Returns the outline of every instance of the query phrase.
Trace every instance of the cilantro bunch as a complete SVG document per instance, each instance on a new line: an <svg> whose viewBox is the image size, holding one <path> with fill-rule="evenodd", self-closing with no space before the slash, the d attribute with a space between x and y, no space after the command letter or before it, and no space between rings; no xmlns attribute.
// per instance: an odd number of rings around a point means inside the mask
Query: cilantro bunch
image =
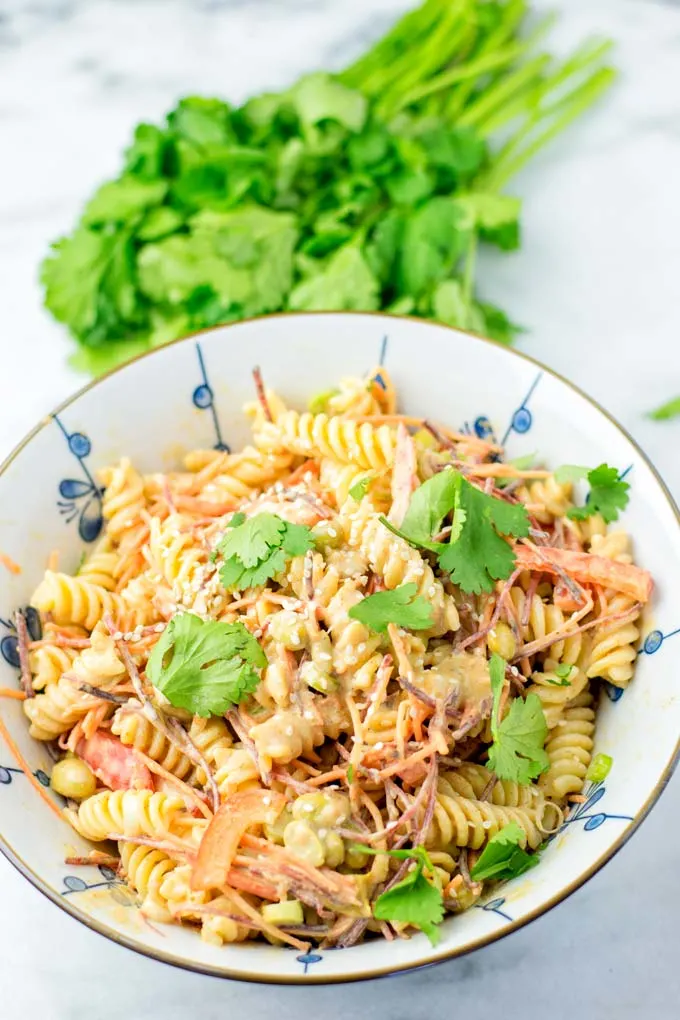
<svg viewBox="0 0 680 1020"><path fill-rule="evenodd" d="M476 251L481 240L507 251L519 247L519 201L499 191L533 154L597 98L614 75L601 61L608 44L584 46L561 65L533 50L544 25L528 37L522 30L525 0L428 0L402 20L362 58L339 75L310 74L282 93L256 96L238 108L216 98L188 97L181 100L162 125L142 123L136 129L120 175L95 191L72 234L57 241L41 267L46 306L80 344L75 366L97 373L139 352L201 328L283 309L378 309L424 316L510 342L518 330L503 312L477 298L475 290ZM502 130L501 149L491 139Z"/></svg>

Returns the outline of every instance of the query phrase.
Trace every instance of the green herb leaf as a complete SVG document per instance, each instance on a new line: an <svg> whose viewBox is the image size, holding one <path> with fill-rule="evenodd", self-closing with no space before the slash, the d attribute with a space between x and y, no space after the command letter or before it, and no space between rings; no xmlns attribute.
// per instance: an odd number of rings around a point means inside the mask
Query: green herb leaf
<svg viewBox="0 0 680 1020"><path fill-rule="evenodd" d="M514 552L504 536L524 537L529 534L529 518L526 510L522 505L509 503L482 492L458 474L459 496L459 510L465 514L463 527L452 532L451 540L439 554L439 566L450 573L452 581L469 593L478 593L492 590L494 581L509 577L515 565Z"/></svg>
<svg viewBox="0 0 680 1020"><path fill-rule="evenodd" d="M410 542L438 552L442 544L432 542L432 536L440 530L445 517L456 505L460 475L452 469L446 468L418 487L413 494L401 526L397 531Z"/></svg>
<svg viewBox="0 0 680 1020"><path fill-rule="evenodd" d="M359 621L379 633L386 632L388 623L393 623L402 628L413 630L423 630L432 627L434 622L431 606L425 598L417 594L417 583L411 582L389 591L380 591L364 598L349 610L348 616Z"/></svg>
<svg viewBox="0 0 680 1020"><path fill-rule="evenodd" d="M237 556L244 567L251 567L267 558L273 548L277 548L282 544L287 522L272 513L261 513L239 523L234 528L232 520L230 528L219 543L218 548L225 560Z"/></svg>
<svg viewBox="0 0 680 1020"><path fill-rule="evenodd" d="M349 490L349 494L352 499L359 501L364 498L373 479L369 474L363 478L357 481Z"/></svg>
<svg viewBox="0 0 680 1020"><path fill-rule="evenodd" d="M242 623L226 623L204 620L190 613L183 613L172 618L149 657L147 674L152 683L174 706L204 717L223 714L257 688L260 679L257 670L265 667L267 661L263 649Z"/></svg>
<svg viewBox="0 0 680 1020"><path fill-rule="evenodd" d="M379 308L379 283L358 247L352 243L341 248L332 255L324 269L317 269L314 274L293 289L289 298L288 307L293 310L371 310Z"/></svg>
<svg viewBox="0 0 680 1020"><path fill-rule="evenodd" d="M470 871L470 876L474 881L495 880L507 880L521 875L539 863L539 855L535 853L530 855L523 849L521 844L526 843L526 835L516 822L510 822L490 839L477 861Z"/></svg>
<svg viewBox="0 0 680 1020"><path fill-rule="evenodd" d="M507 578L514 568L515 558L512 548L503 536L523 537L529 534L529 517L523 505L509 503L484 493L475 487L453 468L446 468L417 488L413 495L401 527L396 529L385 517L379 518L386 527L411 543L437 553L440 567L450 573L452 580L466 592L475 593L492 590L494 580ZM446 516L453 511L452 528L448 543L434 542L431 537L439 531Z"/></svg>
<svg viewBox="0 0 680 1020"><path fill-rule="evenodd" d="M628 491L630 487L628 483L621 479L618 470L603 463L596 468L588 472L587 478L590 485L590 489L585 506L572 508L567 511L567 516L572 519L583 520L597 513L601 514L606 523L610 523L618 519L619 511L625 509L629 500Z"/></svg>
<svg viewBox="0 0 680 1020"><path fill-rule="evenodd" d="M145 181L127 174L117 180L103 184L88 203L83 216L83 223L88 226L107 223L122 223L140 216L149 208L160 205L169 189L164 181Z"/></svg>
<svg viewBox="0 0 680 1020"><path fill-rule="evenodd" d="M680 397L676 397L652 411L648 415L651 419L659 421L672 419L680 415Z"/></svg>
<svg viewBox="0 0 680 1020"><path fill-rule="evenodd" d="M555 470L554 475L555 480L560 484L564 484L570 482L576 482L588 478L589 468L576 465L562 465Z"/></svg>
<svg viewBox="0 0 680 1020"><path fill-rule="evenodd" d="M567 680L571 677L574 667L568 664L559 664L555 666L553 672L563 681Z"/></svg>
<svg viewBox="0 0 680 1020"><path fill-rule="evenodd" d="M373 906L373 911L375 919L395 921L416 926L426 934L432 945L437 945L440 936L437 926L442 922L444 916L443 899L440 890L425 878L423 872L425 868L433 872L433 865L425 848L420 845L411 849L381 851L357 843L353 849L373 855L385 853L393 858L402 860L411 859L415 860L416 866L404 879L378 897Z"/></svg>
<svg viewBox="0 0 680 1020"><path fill-rule="evenodd" d="M314 548L314 538L309 527L288 522L274 514L261 513L249 518L242 515L234 515L216 549L224 561L220 569L220 581L225 588L243 590L247 588L261 586L281 572L292 557L304 555L308 550Z"/></svg>
<svg viewBox="0 0 680 1020"><path fill-rule="evenodd" d="M354 780L354 767L351 763L346 770L346 776L348 784L351 784Z"/></svg>
<svg viewBox="0 0 680 1020"><path fill-rule="evenodd" d="M494 652L489 663L490 678L493 700L491 727L494 740L489 750L489 766L499 779L512 781L527 785L549 767L549 760L544 745L547 734L547 726L539 697L535 694L529 694L525 700L518 698L514 699L505 718L500 720L500 701L505 675L505 661Z"/></svg>

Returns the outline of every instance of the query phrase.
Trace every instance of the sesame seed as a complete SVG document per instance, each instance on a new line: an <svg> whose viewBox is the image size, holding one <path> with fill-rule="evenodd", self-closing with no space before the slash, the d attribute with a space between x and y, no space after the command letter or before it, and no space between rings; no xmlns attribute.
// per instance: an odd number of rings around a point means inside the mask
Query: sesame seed
<svg viewBox="0 0 680 1020"><path fill-rule="evenodd" d="M377 750L382 750L384 746L383 742L379 741L374 745L374 749Z"/></svg>

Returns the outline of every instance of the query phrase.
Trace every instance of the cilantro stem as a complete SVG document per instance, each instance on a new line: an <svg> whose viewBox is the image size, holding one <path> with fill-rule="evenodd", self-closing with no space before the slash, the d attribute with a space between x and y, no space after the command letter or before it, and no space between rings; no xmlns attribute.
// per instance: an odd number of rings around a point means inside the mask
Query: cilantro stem
<svg viewBox="0 0 680 1020"><path fill-rule="evenodd" d="M616 78L616 73L612 68L606 67L598 70L584 83L572 92L564 102L566 107L561 114L512 159L508 158L510 150L503 159L499 159L494 168L486 178L485 183L492 190L500 190L510 178L516 174L540 149L561 132L574 120L597 100L602 93L608 89Z"/></svg>
<svg viewBox="0 0 680 1020"><path fill-rule="evenodd" d="M478 235L476 229L471 236L467 252L465 258L462 283L463 287L463 293L466 304L468 304L472 301L474 289L474 282L477 250L478 246Z"/></svg>
<svg viewBox="0 0 680 1020"><path fill-rule="evenodd" d="M460 126L478 126L479 122L483 120L486 115L495 110L509 97L514 95L529 84L539 81L542 71L550 64L550 57L546 54L538 56L527 62L481 95L477 101L472 103L463 114L459 117L458 122Z"/></svg>
<svg viewBox="0 0 680 1020"><path fill-rule="evenodd" d="M455 84L471 79L475 79L488 72L497 70L511 63L527 49L527 44L511 44L505 48L482 55L466 64L458 65L440 74L407 92L396 106L393 112L397 112Z"/></svg>

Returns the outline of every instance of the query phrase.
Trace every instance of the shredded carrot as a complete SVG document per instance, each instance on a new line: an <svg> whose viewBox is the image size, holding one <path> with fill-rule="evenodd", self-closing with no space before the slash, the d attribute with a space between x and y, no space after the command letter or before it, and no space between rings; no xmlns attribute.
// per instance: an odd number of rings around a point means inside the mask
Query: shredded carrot
<svg viewBox="0 0 680 1020"><path fill-rule="evenodd" d="M335 767L336 768L327 773L316 776L306 781L309 786L317 787L338 780L344 780L346 776L346 768Z"/></svg>
<svg viewBox="0 0 680 1020"><path fill-rule="evenodd" d="M538 469L529 469L523 470L516 468L511 464L496 462L492 463L474 464L459 460L453 462L455 466L465 468L468 473L477 477L484 478L544 479L550 477L552 473L548 470ZM542 504L536 504L536 509L543 509ZM528 508L531 504L525 504Z"/></svg>
<svg viewBox="0 0 680 1020"><path fill-rule="evenodd" d="M301 759L297 758L290 763L293 766L301 769L311 776L317 776L320 774L319 770ZM318 756L315 756L319 762Z"/></svg>
<svg viewBox="0 0 680 1020"><path fill-rule="evenodd" d="M278 901L281 897L280 890L272 884L248 874L246 871L233 868L227 874L228 885L232 887L273 902ZM244 855L237 855L235 863L244 863L249 859Z"/></svg>
<svg viewBox="0 0 680 1020"><path fill-rule="evenodd" d="M8 555L0 552L0 564L5 567L8 571L14 575L18 575L21 574L21 567Z"/></svg>
<svg viewBox="0 0 680 1020"><path fill-rule="evenodd" d="M58 570L59 556L59 550L52 550L48 556L47 565L47 569L51 570L56 572Z"/></svg>
<svg viewBox="0 0 680 1020"><path fill-rule="evenodd" d="M380 776L384 778L400 772L405 768L422 761L437 751L437 745L434 741L429 743L413 754L403 759L394 762L379 771Z"/></svg>
<svg viewBox="0 0 680 1020"><path fill-rule="evenodd" d="M0 734L3 738L13 756L31 784L54 813L61 819L63 818L62 812L59 807L46 792L42 785L35 776L11 736L2 719L0 719Z"/></svg>
<svg viewBox="0 0 680 1020"><path fill-rule="evenodd" d="M311 473L313 476L318 476L320 469L319 462L311 459L306 461L285 478L282 483L285 486L291 486L305 479L305 476Z"/></svg>
<svg viewBox="0 0 680 1020"><path fill-rule="evenodd" d="M25 692L9 688L0 688L0 697L4 697L9 699L21 701L25 700L27 696Z"/></svg>
<svg viewBox="0 0 680 1020"><path fill-rule="evenodd" d="M139 749L135 749L137 755L150 771L160 776L180 790L184 797L192 800L196 805L204 818L209 820L213 817L213 813L205 803L200 794L186 783L152 759Z"/></svg>

